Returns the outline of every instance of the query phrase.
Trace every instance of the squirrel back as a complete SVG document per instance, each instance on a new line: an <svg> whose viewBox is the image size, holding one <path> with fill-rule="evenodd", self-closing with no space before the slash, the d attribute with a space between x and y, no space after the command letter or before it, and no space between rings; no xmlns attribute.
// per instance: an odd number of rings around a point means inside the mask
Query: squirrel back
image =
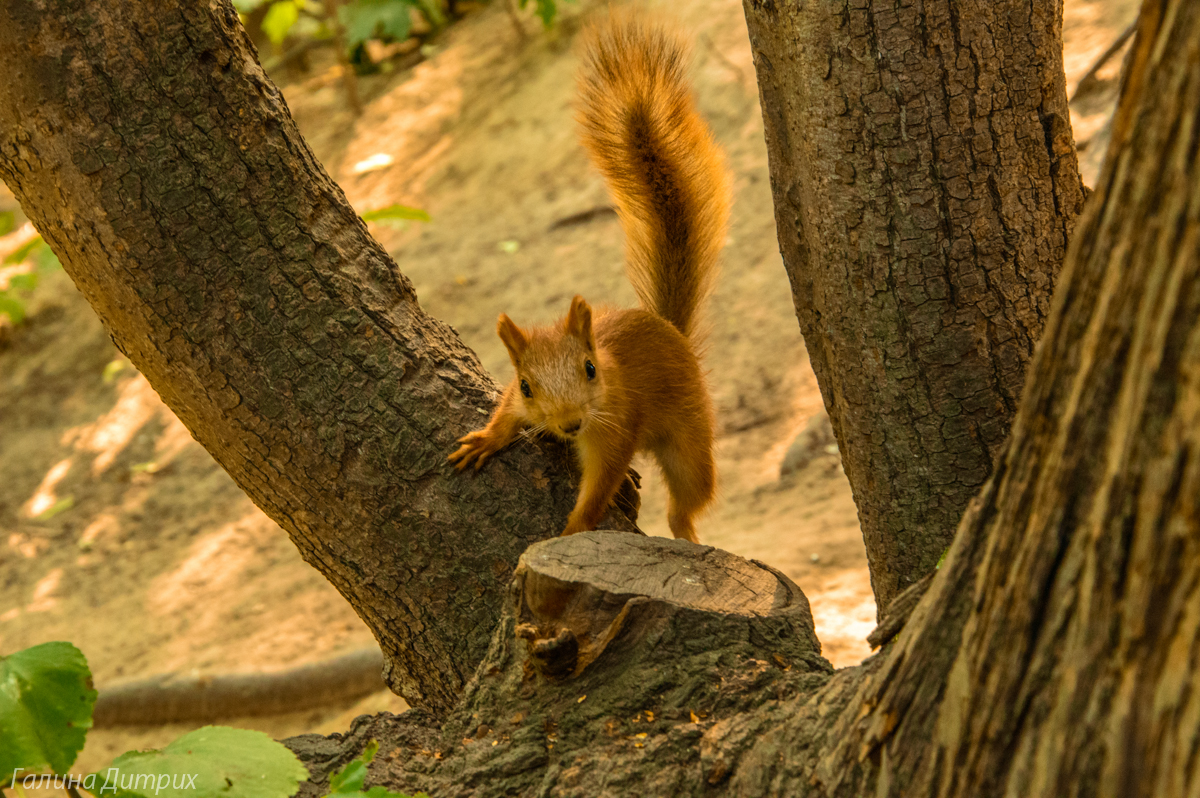
<svg viewBox="0 0 1200 798"><path fill-rule="evenodd" d="M581 140L612 192L627 240L626 271L644 308L673 324L685 336L694 341L697 311L712 290L729 215L729 188L722 155L697 111L685 75L686 46L675 34L636 18L615 15L589 31L579 81Z"/></svg>

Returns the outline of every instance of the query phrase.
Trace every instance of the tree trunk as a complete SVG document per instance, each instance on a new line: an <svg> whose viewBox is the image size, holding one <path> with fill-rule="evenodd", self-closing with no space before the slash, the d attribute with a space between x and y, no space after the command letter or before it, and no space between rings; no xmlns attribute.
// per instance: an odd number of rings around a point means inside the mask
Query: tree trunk
<svg viewBox="0 0 1200 798"><path fill-rule="evenodd" d="M137 4L36 6L13 0L0 13L0 170L120 342L197 435L358 607L423 705L443 711L480 657L460 704L442 722L420 712L360 720L347 736L291 740L315 775L302 794L315 796L330 772L375 736L384 744L370 771L377 783L440 795L1055 795L1168 796L1200 793L1195 744L1200 737L1200 644L1200 6L1189 0L1146 0L1104 176L1075 241L1006 446L960 524L946 560L896 639L861 666L833 672L819 656L806 600L795 586L768 567L684 542L595 533L536 544L515 572L499 556L563 522L572 495L561 477L538 489L546 459L523 447L475 480L448 476L441 461L458 431L474 426L490 384L445 328L421 314L404 282L312 159L255 63L228 7L141 10ZM485 654L481 642L503 609Z"/></svg>
<svg viewBox="0 0 1200 798"><path fill-rule="evenodd" d="M444 463L457 438L487 418L496 388L452 330L421 312L411 285L375 241L303 141L228 2L162 4L73 0L11 0L0 8L0 173L124 352L196 437L260 507L289 533L305 558L329 578L373 630L385 655L388 683L414 706L446 712L485 652L518 556L532 541L560 532L574 499L560 447L518 445L478 475L457 475Z"/></svg>
<svg viewBox="0 0 1200 798"><path fill-rule="evenodd" d="M744 0L762 100L779 237L800 325L839 444L858 509L880 612L900 592L930 571L948 546L964 508L986 479L1015 412L1029 361L1048 313L1050 296L1083 195L1070 128L1061 55L1061 0L932 0L893 2L802 3L785 0Z"/></svg>
<svg viewBox="0 0 1200 798"><path fill-rule="evenodd" d="M1147 0L1104 175L1075 238L1008 442L993 474L963 517L947 559L897 639L861 666L830 674L810 655L773 658L783 638L738 633L746 621L671 596L662 618L692 612L690 641L641 625L621 640L622 654L567 679L539 676L516 640L515 621L528 605L526 577L463 704L440 732L417 717L363 719L345 738L298 738L290 743L314 767L315 781L303 794L318 795L324 772L354 755L370 737L382 738L387 755L372 771L381 783L444 795L589 795L606 794L769 796L1187 796L1200 792L1200 694L1193 685L1200 668L1200 190L1200 6L1187 0ZM696 576L715 593L745 580L747 568L716 564ZM607 564L576 571L562 583L623 583ZM578 626L560 601L558 613L538 620L547 633ZM562 540L539 544L525 556L570 560ZM598 537L596 561L617 562L618 535ZM657 587L644 600L662 602ZM802 650L803 634L787 638Z"/></svg>
<svg viewBox="0 0 1200 798"><path fill-rule="evenodd" d="M896 752L932 735L938 741L911 772L930 795L1194 796L1200 788L1195 746L1200 737L1200 695L1193 686L1200 664L1200 163L1200 6L1191 0L1149 0L1144 4L1108 156L1094 199L1076 231L1058 294L994 489L979 498L963 528L978 568L973 591L929 602L922 633L904 642L897 658L919 649L949 606L971 606L949 669L895 670L891 688L872 690L878 703L871 723L895 713L919 691L945 690L933 724L898 725L893 739L845 740L846 754L871 744Z"/></svg>

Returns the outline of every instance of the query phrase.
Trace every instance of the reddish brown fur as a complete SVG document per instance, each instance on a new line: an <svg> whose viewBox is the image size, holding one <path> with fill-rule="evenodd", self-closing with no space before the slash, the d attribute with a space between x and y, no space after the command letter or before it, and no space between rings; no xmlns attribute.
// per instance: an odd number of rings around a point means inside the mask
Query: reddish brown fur
<svg viewBox="0 0 1200 798"><path fill-rule="evenodd" d="M474 462L476 469L525 430L551 433L575 443L583 473L580 494L563 535L596 527L626 474L635 451L650 451L661 465L670 495L669 522L673 535L696 542L694 518L712 499L715 489L714 414L694 347L696 313L711 289L728 214L728 185L719 150L696 112L683 76L683 49L674 36L635 20L614 18L590 33L580 82L582 138L613 192L628 239L628 270L645 310L593 310L582 297L575 296L567 316L554 326L522 329L501 313L497 328L517 372L487 427L463 437L450 459L460 470Z"/></svg>
<svg viewBox="0 0 1200 798"><path fill-rule="evenodd" d="M673 323L686 337L693 337L695 314L712 289L729 215L729 187L722 154L696 109L685 75L686 47L675 34L635 18L615 17L588 31L579 83L581 140L610 187L627 240L626 270L644 308Z"/></svg>

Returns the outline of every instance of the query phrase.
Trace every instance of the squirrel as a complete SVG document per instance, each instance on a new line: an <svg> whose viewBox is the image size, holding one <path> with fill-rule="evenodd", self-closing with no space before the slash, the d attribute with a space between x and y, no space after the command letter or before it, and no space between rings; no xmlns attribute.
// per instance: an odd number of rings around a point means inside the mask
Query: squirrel
<svg viewBox="0 0 1200 798"><path fill-rule="evenodd" d="M632 18L615 16L588 31L578 83L581 140L613 196L626 241L626 272L640 300L641 309L592 308L580 295L573 298L567 316L552 326L522 328L501 313L496 327L516 371L487 426L463 437L449 459L460 471L474 462L475 469L522 434L545 432L574 444L582 471L580 494L562 535L596 528L623 481L636 451L648 451L659 461L669 493L669 525L674 537L697 542L693 518L712 501L717 483L713 450L715 417L698 356L697 312L714 287L718 254L727 232L730 190L723 155L696 109L685 75L686 48L678 37L663 28Z"/></svg>

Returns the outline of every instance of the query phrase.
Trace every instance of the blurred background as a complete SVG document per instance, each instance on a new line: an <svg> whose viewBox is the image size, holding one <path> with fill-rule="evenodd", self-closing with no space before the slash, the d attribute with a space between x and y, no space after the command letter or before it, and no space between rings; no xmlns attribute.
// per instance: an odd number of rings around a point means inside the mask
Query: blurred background
<svg viewBox="0 0 1200 798"><path fill-rule="evenodd" d="M284 533L251 504L119 353L7 190L0 184L0 655L53 639L71 641L85 652L99 689L159 675L199 676L284 670L371 647L374 639L339 594L302 560ZM245 25L311 148L417 289L423 308L453 325L500 382L512 374L493 324L502 310L524 325L560 317L576 292L595 302L630 305L636 300L622 273L622 235L602 183L576 142L572 107L576 32L609 5L599 0L346 0L236 0ZM789 574L809 597L825 656L840 668L864 659L876 615L856 513L795 317L777 246L758 93L741 5L735 0L646 2L675 21L693 41L692 72L700 107L728 156L736 196L722 274L709 315L708 377L718 412L720 501L698 527L702 542L766 562ZM1104 152L1123 51L1119 44L1137 12L1136 0L1065 0L1064 53L1076 140L1086 183L1095 181ZM403 700L384 692L287 715L221 719L276 736L345 730L357 714L404 710ZM88 772L130 748L158 747L200 723L95 728L73 772ZM667 535L663 488L651 463L639 461L644 483L641 527L651 534Z"/></svg>

